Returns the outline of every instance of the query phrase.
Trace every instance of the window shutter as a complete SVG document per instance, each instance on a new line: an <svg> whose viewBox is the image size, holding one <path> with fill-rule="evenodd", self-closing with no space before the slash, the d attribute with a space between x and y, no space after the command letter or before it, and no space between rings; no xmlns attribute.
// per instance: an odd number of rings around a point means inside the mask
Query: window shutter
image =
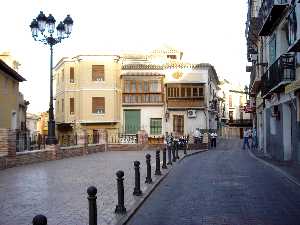
<svg viewBox="0 0 300 225"><path fill-rule="evenodd" d="M74 98L70 98L70 114L74 114Z"/></svg>
<svg viewBox="0 0 300 225"><path fill-rule="evenodd" d="M74 77L74 67L70 67L70 83L74 83L75 82Z"/></svg>
<svg viewBox="0 0 300 225"><path fill-rule="evenodd" d="M100 113L103 113L105 112L105 98L103 97L93 97L92 100L92 113L98 113L100 109L101 110L103 111L101 112Z"/></svg>
<svg viewBox="0 0 300 225"><path fill-rule="evenodd" d="M92 65L92 81L104 81L104 75L105 77L104 70L104 65Z"/></svg>

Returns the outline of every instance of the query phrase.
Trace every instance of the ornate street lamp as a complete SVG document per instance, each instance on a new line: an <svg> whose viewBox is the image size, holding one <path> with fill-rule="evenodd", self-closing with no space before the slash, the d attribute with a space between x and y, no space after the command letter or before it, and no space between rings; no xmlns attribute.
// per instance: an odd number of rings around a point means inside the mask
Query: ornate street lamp
<svg viewBox="0 0 300 225"><path fill-rule="evenodd" d="M48 144L56 144L57 140L55 134L55 123L53 109L53 75L52 71L53 67L53 46L58 43L61 43L62 40L69 37L72 31L73 21L69 14L67 16L62 23L62 21L57 25L56 30L56 37L54 36L55 26L56 19L50 14L47 18L44 13L41 11L37 17L31 22L30 26L33 37L35 41L39 41L46 45L50 45L50 98L49 109L48 132L48 136L46 142Z"/></svg>

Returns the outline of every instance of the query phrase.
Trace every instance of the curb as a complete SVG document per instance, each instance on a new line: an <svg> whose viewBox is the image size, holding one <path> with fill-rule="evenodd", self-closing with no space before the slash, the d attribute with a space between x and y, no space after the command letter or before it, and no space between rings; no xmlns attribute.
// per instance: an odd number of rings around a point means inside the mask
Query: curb
<svg viewBox="0 0 300 225"><path fill-rule="evenodd" d="M286 172L278 167L258 157L250 150L248 150L249 155L253 158L270 167L281 174L281 175L285 176L288 180L297 185L300 187L300 183L297 179Z"/></svg>
<svg viewBox="0 0 300 225"><path fill-rule="evenodd" d="M137 201L130 210L129 209L125 215L115 216L118 218L118 222L114 224L117 225L126 225L127 223L133 216L148 198L151 194L159 185L168 175L171 170L175 167L176 167L177 163L175 164L173 164L173 166L166 170L165 169L166 172L158 179L156 183L152 184L148 189L143 195L141 199L137 200ZM176 161L179 163L184 159L191 156L204 152L208 151L208 149L205 149L201 150L191 150L196 152L192 152L189 154L185 155Z"/></svg>

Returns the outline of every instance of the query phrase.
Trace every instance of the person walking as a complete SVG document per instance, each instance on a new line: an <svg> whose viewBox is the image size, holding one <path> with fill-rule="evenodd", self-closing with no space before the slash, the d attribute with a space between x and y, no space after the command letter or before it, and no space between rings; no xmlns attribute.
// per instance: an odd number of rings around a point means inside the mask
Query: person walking
<svg viewBox="0 0 300 225"><path fill-rule="evenodd" d="M216 132L212 132L211 135L211 147L217 148L216 147L216 140L217 136Z"/></svg>
<svg viewBox="0 0 300 225"><path fill-rule="evenodd" d="M249 133L248 129L245 129L243 135L243 150L245 150L245 144L248 148L249 149L250 149L249 142Z"/></svg>

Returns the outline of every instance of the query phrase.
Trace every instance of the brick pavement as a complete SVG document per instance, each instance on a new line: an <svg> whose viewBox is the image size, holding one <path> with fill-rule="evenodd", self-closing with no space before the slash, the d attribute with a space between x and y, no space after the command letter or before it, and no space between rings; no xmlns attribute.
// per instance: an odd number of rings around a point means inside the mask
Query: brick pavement
<svg viewBox="0 0 300 225"><path fill-rule="evenodd" d="M178 225L295 225L300 225L300 187L291 182L284 176L270 167L249 156L248 152L240 149L241 140L230 140L222 143L217 147L216 151L212 150L198 155L192 156L184 160L173 169L129 222L128 225L163 225L167 224Z"/></svg>
<svg viewBox="0 0 300 225"><path fill-rule="evenodd" d="M125 205L129 210L136 200L132 194L134 185L134 174L133 161L140 160L141 164L141 188L144 192L148 186L144 182L146 174L145 161L145 154L150 153L152 157L152 170L154 175L155 151L125 151L119 152L106 152L55 161L51 161L7 169L0 172L0 225L26 225L31 224L32 218L37 214L43 214L47 216L49 225L79 225L88 224L88 204L86 190L91 184L98 188L98 222L102 225L108 225L116 223L117 219L114 213L115 206L117 202L116 175L117 170L124 170L125 174ZM155 176L153 176L155 182Z"/></svg>

